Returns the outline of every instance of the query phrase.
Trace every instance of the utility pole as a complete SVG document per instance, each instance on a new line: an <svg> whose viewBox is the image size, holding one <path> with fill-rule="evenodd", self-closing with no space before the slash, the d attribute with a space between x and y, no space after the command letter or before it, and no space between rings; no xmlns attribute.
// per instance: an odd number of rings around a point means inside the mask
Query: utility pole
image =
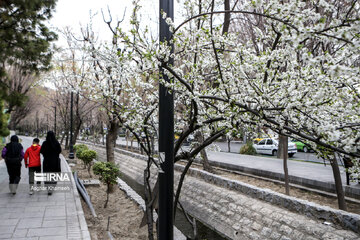
<svg viewBox="0 0 360 240"><path fill-rule="evenodd" d="M73 92L71 92L70 113L70 134L69 151L69 159L74 159L73 144Z"/></svg>
<svg viewBox="0 0 360 240"><path fill-rule="evenodd" d="M55 117L54 122L54 133L56 137L56 133L57 129L55 128L57 128L56 123L57 118L56 120L56 114L57 108L58 107L54 106L54 119Z"/></svg>
<svg viewBox="0 0 360 240"><path fill-rule="evenodd" d="M169 92L169 89L160 83L159 86L159 146L160 168L158 176L159 182L158 233L158 240L173 240L173 221L174 223L173 209L174 173L174 101L173 94ZM160 12L159 10L160 17L159 35L160 42L168 41L168 45L172 34L169 29L169 26L162 17L162 12L165 12L169 18L174 19L174 9L173 0L160 0ZM169 78L160 66L160 78L163 78L166 82L170 82ZM173 59L171 58L167 64L173 64ZM173 53L173 46L171 46L171 50Z"/></svg>
<svg viewBox="0 0 360 240"><path fill-rule="evenodd" d="M36 137L39 138L39 114L37 110L36 115Z"/></svg>

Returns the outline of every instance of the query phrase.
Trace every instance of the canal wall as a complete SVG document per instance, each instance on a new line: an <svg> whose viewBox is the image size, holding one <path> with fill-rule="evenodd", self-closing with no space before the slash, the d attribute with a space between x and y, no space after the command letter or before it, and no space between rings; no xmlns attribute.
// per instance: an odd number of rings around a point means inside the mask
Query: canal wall
<svg viewBox="0 0 360 240"><path fill-rule="evenodd" d="M294 198L265 189L258 188L238 181L228 179L196 169L190 169L185 179L180 200L185 209L196 218L209 227L231 239L241 240L252 239L277 239L281 240L292 239L360 239L360 216ZM141 155L117 149L116 160L120 167L121 171L139 183L143 184L143 172L146 166L146 158ZM175 189L183 166L175 164ZM105 150L99 146L89 146L99 152L100 160L105 160ZM156 179L157 169L152 168L153 175L151 177L153 184Z"/></svg>

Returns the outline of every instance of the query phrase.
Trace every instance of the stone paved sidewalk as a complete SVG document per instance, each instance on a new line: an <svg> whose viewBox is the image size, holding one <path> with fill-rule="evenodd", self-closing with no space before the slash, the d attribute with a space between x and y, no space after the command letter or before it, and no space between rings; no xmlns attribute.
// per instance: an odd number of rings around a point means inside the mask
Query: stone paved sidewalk
<svg viewBox="0 0 360 240"><path fill-rule="evenodd" d="M48 196L46 191L35 192L33 195L29 195L28 174L28 169L25 168L22 162L21 179L16 195L9 194L8 177L6 166L4 160L0 160L0 239L31 239L42 240L49 239L54 240L61 239L90 239L90 237L80 201L79 195L72 179L71 190L66 192L58 192L54 191L53 195ZM70 172L70 169L62 155L61 167L63 172ZM25 150L29 145L31 139L23 138L23 143Z"/></svg>

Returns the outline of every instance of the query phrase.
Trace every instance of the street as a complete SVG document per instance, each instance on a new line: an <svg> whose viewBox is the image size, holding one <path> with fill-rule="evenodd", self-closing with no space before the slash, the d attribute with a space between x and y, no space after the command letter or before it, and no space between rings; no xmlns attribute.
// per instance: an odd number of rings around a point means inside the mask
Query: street
<svg viewBox="0 0 360 240"><path fill-rule="evenodd" d="M283 173L283 159L278 159L274 156L266 155L258 155L254 156L250 155L239 154L240 149L243 144L236 142L231 143L231 153L227 152L227 142L216 142L215 144L219 146L221 150L220 152L212 151L207 150L209 161L226 163L246 167L278 173ZM317 158L313 153L307 153L299 152L294 155L294 157L289 159L288 164L289 174L295 176L308 179L315 179L319 181L333 183L334 181L333 173L330 164L324 165L322 160ZM341 175L343 184L346 184L345 172L344 168L340 166ZM117 138L117 144L126 145L126 142L124 138ZM133 145L134 148L138 147L138 144L134 140ZM128 142L129 148L130 146L130 142ZM354 183L358 187L360 186Z"/></svg>
<svg viewBox="0 0 360 240"><path fill-rule="evenodd" d="M297 152L293 157L288 160L293 160L306 161L310 162L323 163L323 160L319 158L313 153L311 153ZM240 150L244 143L240 142L232 141L230 144L230 153L237 154L239 154ZM215 142L216 143L213 143L219 147L221 152L228 153L228 146L227 142ZM119 137L116 142L119 144L126 145L126 142L124 137ZM276 157L268 155L263 155L259 154L258 156L261 157L265 157L276 158ZM138 145L136 141L134 141L133 144L134 147L138 147ZM213 152L208 150L207 153ZM128 143L130 147L130 142L128 142ZM338 164L342 165L341 163ZM157 147L154 148L157 149Z"/></svg>
<svg viewBox="0 0 360 240"><path fill-rule="evenodd" d="M299 151L289 160L293 159L294 160L298 160L314 162L323 163L323 160L319 158L313 153L309 153L299 152ZM241 142L236 142L232 141L230 144L230 152L233 153L239 153L241 148L243 145L243 143ZM220 147L222 153L223 152L228 152L228 146L227 142L216 142L215 144ZM258 155L261 156L271 157L273 156L265 155Z"/></svg>

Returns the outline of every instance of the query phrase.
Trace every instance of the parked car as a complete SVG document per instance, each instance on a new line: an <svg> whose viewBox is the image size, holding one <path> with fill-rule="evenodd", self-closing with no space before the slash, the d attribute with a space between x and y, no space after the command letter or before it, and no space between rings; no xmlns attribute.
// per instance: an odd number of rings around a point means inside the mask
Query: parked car
<svg viewBox="0 0 360 240"><path fill-rule="evenodd" d="M253 145L257 152L258 153L262 154L266 154L275 156L277 155L278 147L278 141L275 139L270 138L266 138L255 144ZM289 142L288 145L288 153L289 157L293 157L297 150L296 144L292 142Z"/></svg>
<svg viewBox="0 0 360 240"><path fill-rule="evenodd" d="M265 138L257 137L259 138L254 138L253 141L254 144L256 144Z"/></svg>
<svg viewBox="0 0 360 240"><path fill-rule="evenodd" d="M302 151L306 153L310 151L312 149L309 146L302 142L294 139L292 139L291 142L296 144L297 149L298 151Z"/></svg>

